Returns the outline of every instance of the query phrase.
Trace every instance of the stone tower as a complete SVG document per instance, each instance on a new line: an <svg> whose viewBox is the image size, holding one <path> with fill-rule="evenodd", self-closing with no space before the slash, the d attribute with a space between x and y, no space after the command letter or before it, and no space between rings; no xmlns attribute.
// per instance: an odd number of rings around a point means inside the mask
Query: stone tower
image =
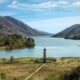
<svg viewBox="0 0 80 80"><path fill-rule="evenodd" d="M46 48L44 48L43 55L43 63L46 63Z"/></svg>

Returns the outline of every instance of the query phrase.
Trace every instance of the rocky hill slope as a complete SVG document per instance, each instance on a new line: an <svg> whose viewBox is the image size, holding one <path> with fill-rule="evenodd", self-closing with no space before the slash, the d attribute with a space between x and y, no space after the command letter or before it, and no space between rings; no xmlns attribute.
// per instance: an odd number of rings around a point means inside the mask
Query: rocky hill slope
<svg viewBox="0 0 80 80"><path fill-rule="evenodd" d="M14 34L18 34L24 36L42 36L47 35L49 34L41 31L39 31L34 29L29 26L21 21L9 16L0 16L0 36L4 36Z"/></svg>
<svg viewBox="0 0 80 80"><path fill-rule="evenodd" d="M52 36L54 37L58 37L62 38L60 37L67 38L71 38L75 36L79 36L80 34L80 24L74 24L76 25L71 25L73 26L69 27L66 29L62 31L61 32L54 35Z"/></svg>

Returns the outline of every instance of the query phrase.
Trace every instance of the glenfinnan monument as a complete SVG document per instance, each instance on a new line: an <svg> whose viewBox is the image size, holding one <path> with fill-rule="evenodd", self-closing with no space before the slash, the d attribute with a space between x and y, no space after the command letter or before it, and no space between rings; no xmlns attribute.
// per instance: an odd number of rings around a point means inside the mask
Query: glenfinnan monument
<svg viewBox="0 0 80 80"><path fill-rule="evenodd" d="M46 63L46 48L44 48L43 53L43 63Z"/></svg>

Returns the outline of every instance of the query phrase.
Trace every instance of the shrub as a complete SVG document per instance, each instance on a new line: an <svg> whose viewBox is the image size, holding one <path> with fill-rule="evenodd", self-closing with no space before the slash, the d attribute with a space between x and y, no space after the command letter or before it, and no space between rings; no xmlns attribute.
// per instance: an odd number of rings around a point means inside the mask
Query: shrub
<svg viewBox="0 0 80 80"><path fill-rule="evenodd" d="M12 80L18 80L16 77Z"/></svg>
<svg viewBox="0 0 80 80"><path fill-rule="evenodd" d="M5 80L6 78L6 73L1 73L0 77L1 75L1 80Z"/></svg>
<svg viewBox="0 0 80 80"><path fill-rule="evenodd" d="M15 59L12 55L9 60L10 65L11 64L15 63Z"/></svg>
<svg viewBox="0 0 80 80"><path fill-rule="evenodd" d="M67 74L67 76L64 80L67 78L67 80L80 80L80 66L72 70L70 74Z"/></svg>
<svg viewBox="0 0 80 80"><path fill-rule="evenodd" d="M3 47L4 45L4 41L0 41L0 47Z"/></svg>
<svg viewBox="0 0 80 80"><path fill-rule="evenodd" d="M39 63L39 61L37 60L34 61L35 63Z"/></svg>
<svg viewBox="0 0 80 80"><path fill-rule="evenodd" d="M6 63L6 58L4 58L2 59L3 63Z"/></svg>
<svg viewBox="0 0 80 80"><path fill-rule="evenodd" d="M57 72L57 71L53 73L49 74L47 78L44 79L47 80L80 80L80 67L78 67L74 69L69 73L65 73L60 71Z"/></svg>

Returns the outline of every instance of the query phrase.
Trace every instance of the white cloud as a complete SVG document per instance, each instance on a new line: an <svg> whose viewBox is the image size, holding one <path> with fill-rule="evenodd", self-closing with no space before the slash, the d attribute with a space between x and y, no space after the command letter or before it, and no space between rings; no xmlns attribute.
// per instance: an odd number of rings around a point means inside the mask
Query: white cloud
<svg viewBox="0 0 80 80"><path fill-rule="evenodd" d="M0 3L5 3L5 0L0 0Z"/></svg>
<svg viewBox="0 0 80 80"><path fill-rule="evenodd" d="M16 1L11 1L13 2L9 5L8 6L8 7L13 8L17 8L21 7L19 3L18 5L18 2L15 0Z"/></svg>
<svg viewBox="0 0 80 80"><path fill-rule="evenodd" d="M0 15L3 16L10 16L15 15L15 13L6 11L2 12L0 12Z"/></svg>
<svg viewBox="0 0 80 80"><path fill-rule="evenodd" d="M4 3L5 0L0 0L0 3Z"/></svg>
<svg viewBox="0 0 80 80"><path fill-rule="evenodd" d="M14 1L10 4L14 5L17 4L17 1Z"/></svg>
<svg viewBox="0 0 80 80"><path fill-rule="evenodd" d="M57 7L58 6L55 2L51 1L47 2L46 2L38 4L32 5L35 7L42 8L46 8Z"/></svg>
<svg viewBox="0 0 80 80"><path fill-rule="evenodd" d="M32 9L30 8L35 9L40 9L44 8L42 9L46 8L50 8L59 7L61 5L59 4L64 4L65 5L69 3L66 1L56 1L58 2L52 1L44 2L36 4L30 4L24 3L20 3L15 0L16 1L14 1L9 5L7 5L11 8L22 9L28 8L26 9Z"/></svg>
<svg viewBox="0 0 80 80"><path fill-rule="evenodd" d="M24 20L26 21L22 20L26 23L27 22L27 24L34 28L35 28L42 31L44 30L44 31L52 33L57 33L68 27L69 27L75 24L80 24L80 16L75 16L71 17L59 18L45 20L36 21L28 22L29 21Z"/></svg>
<svg viewBox="0 0 80 80"><path fill-rule="evenodd" d="M56 3L61 4L68 4L68 2L66 1L59 1Z"/></svg>
<svg viewBox="0 0 80 80"><path fill-rule="evenodd" d="M0 3L5 3L11 1L9 0L0 0Z"/></svg>
<svg viewBox="0 0 80 80"><path fill-rule="evenodd" d="M75 6L80 6L80 2L76 2L71 5Z"/></svg>
<svg viewBox="0 0 80 80"><path fill-rule="evenodd" d="M9 7L14 8L22 9L27 8L46 8L57 7L58 5L52 1L40 3L41 4L32 4L20 3L16 2L18 1L13 1L9 6L8 4Z"/></svg>

